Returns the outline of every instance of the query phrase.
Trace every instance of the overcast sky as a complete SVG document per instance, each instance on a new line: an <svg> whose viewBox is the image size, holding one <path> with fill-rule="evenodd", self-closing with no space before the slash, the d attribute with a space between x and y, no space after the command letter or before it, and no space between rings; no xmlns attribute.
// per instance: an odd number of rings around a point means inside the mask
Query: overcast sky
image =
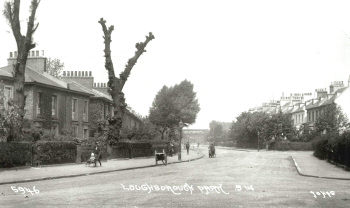
<svg viewBox="0 0 350 208"><path fill-rule="evenodd" d="M148 32L153 32L155 39L151 41L133 69L124 89L126 101L133 109L143 115L147 115L156 93L165 85L170 86L187 79L193 83L201 108L196 121L190 128L208 128L211 120L230 122L242 112L273 99L278 99L282 94L312 92L317 88L329 88L331 81L343 81L347 83L350 73L350 1L261 1L205 1L201 0L181 1L144 1L123 1L107 0L103 1L77 0L42 0L37 12L37 20L40 24L34 38L37 45L36 50L44 50L47 57L58 58L65 63L65 71L92 71L96 82L107 82L107 74L104 66L102 29L98 21L101 17L107 20L107 25L114 25L111 48L116 75L122 71L127 60L134 55L136 42L143 42ZM16 44L10 28L4 18L0 16L0 66L6 66L10 51L16 51ZM22 29L25 34L30 0L22 2L21 11ZM5 0L0 0L1 11Z"/></svg>

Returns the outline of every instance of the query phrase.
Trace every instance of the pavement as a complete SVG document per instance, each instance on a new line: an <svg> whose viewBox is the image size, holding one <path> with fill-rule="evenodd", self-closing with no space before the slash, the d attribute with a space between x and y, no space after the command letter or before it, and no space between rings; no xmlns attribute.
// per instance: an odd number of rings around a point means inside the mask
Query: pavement
<svg viewBox="0 0 350 208"><path fill-rule="evenodd" d="M154 155L149 157L138 158L128 159L113 159L106 162L102 162L102 166L99 166L99 163L95 168L93 165L87 166L83 163L79 164L71 163L72 164L57 165L41 166L40 168L26 167L4 169L0 169L0 185L9 184L29 182L44 180L50 180L54 179L74 177L98 174L111 172L144 168L155 167L156 165ZM193 149L195 150L190 150L190 154L187 156L186 150L182 150L181 155L181 161L178 160L178 155L173 155L173 157L168 156L168 165L173 165L177 163L194 161L205 156L199 150ZM158 161L158 167L163 165L162 161Z"/></svg>
<svg viewBox="0 0 350 208"><path fill-rule="evenodd" d="M79 164L69 164L59 165L43 166L39 168L13 168L0 170L0 185L46 180L82 176L119 171L143 168L155 167L155 159L153 155L152 157L137 158L131 159L116 159L108 160L108 162L102 162L102 167L98 164L95 168L93 165L87 166L83 163ZM350 171L347 171L342 168L323 160L314 157L312 151L276 151L276 153L282 153L290 156L300 176L342 180L350 180ZM173 155L173 157L168 157L168 165L173 165L182 162L188 162L203 158L204 154L198 149L191 149L189 155L187 155L186 150L182 150L182 159L180 162L177 155ZM217 149L221 149L251 152L256 152L258 150L217 147ZM266 150L260 150L261 154L266 153ZM163 165L161 161L158 161L158 166Z"/></svg>
<svg viewBox="0 0 350 208"><path fill-rule="evenodd" d="M350 180L350 171L346 170L342 167L336 165L326 161L327 160L321 160L314 156L313 155L313 151L277 151L275 152L286 154L290 156L297 170L299 175L307 177L311 177L328 179L343 180ZM217 149L223 149L240 151L253 152L257 152L257 149L239 149L231 147L217 147ZM261 154L262 153L266 152L265 148L260 150ZM267 152L274 152L271 150Z"/></svg>

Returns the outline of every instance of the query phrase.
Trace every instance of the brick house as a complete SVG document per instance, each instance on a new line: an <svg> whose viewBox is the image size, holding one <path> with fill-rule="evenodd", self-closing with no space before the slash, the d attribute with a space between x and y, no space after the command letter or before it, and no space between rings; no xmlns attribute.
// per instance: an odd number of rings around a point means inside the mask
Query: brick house
<svg viewBox="0 0 350 208"><path fill-rule="evenodd" d="M106 119L107 115L112 116L114 111L113 106L113 102L111 97L108 93L107 83L95 83L94 78L90 71L89 73L82 71L64 71L63 73L62 80L74 82L87 92L88 92L94 95L90 97L89 123L91 127L91 133L95 132L97 127L95 121ZM130 129L140 129L143 124L142 120L136 116L127 109L123 118L123 128Z"/></svg>
<svg viewBox="0 0 350 208"><path fill-rule="evenodd" d="M25 86L24 90L26 96L25 117L32 125L37 126L54 131L56 135L60 134L63 129L72 129L78 137L83 138L89 137L93 126L98 119L102 119L113 113L112 108L112 100L109 95L103 93L97 89L93 88L93 78L91 72L83 71L76 72L71 72L70 75L76 75L67 77L67 71L62 79L55 78L46 72L46 66L47 60L42 51L30 51L27 61L25 77ZM14 98L14 79L12 75L13 65L16 62L17 52L11 53L8 62L8 66L0 67L0 77L4 91L5 99L3 103L7 108L7 100ZM142 127L142 121L128 111L125 115L125 120L130 117L136 127ZM132 128L131 122L125 122L125 128Z"/></svg>

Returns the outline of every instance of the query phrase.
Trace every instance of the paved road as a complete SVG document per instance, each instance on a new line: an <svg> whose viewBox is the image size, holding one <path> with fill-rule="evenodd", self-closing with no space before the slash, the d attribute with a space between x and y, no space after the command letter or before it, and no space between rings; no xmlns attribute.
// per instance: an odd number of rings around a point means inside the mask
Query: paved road
<svg viewBox="0 0 350 208"><path fill-rule="evenodd" d="M101 205L105 207L211 207L215 206L222 207L347 207L350 203L350 181L311 178L298 175L288 152L249 152L217 149L217 157L210 159L206 157L192 162L142 169L63 179L17 184L15 190L23 186L32 190L34 186L41 193L26 193L16 192L11 189L11 185L0 185L0 206L23 207L69 206L76 207L95 207Z"/></svg>

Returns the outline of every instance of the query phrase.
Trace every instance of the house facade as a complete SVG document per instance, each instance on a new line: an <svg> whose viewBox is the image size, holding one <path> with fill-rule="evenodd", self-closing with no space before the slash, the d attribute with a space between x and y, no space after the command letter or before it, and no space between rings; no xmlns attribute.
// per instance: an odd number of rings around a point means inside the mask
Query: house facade
<svg viewBox="0 0 350 208"><path fill-rule="evenodd" d="M93 79L91 71L73 71L68 74L74 76L67 76L68 72L65 72L62 79L56 78L47 73L46 68L47 59L44 55L44 51L30 51L27 61L25 76L25 83L24 92L26 96L25 114L25 118L32 125L54 131L56 135L61 134L64 129L72 129L78 137L83 138L90 137L94 126L99 119L104 119L109 115L113 115L112 100L109 95L98 90L93 87ZM4 97L4 101L0 103L6 108L8 101L14 97L14 79L12 73L13 69L13 65L17 60L17 52L11 52L8 61L8 65L4 67L0 67L0 78L2 81L2 86ZM129 118L130 122L125 123L125 128L133 128L132 124L137 128L142 127L142 120L127 111L125 119Z"/></svg>

